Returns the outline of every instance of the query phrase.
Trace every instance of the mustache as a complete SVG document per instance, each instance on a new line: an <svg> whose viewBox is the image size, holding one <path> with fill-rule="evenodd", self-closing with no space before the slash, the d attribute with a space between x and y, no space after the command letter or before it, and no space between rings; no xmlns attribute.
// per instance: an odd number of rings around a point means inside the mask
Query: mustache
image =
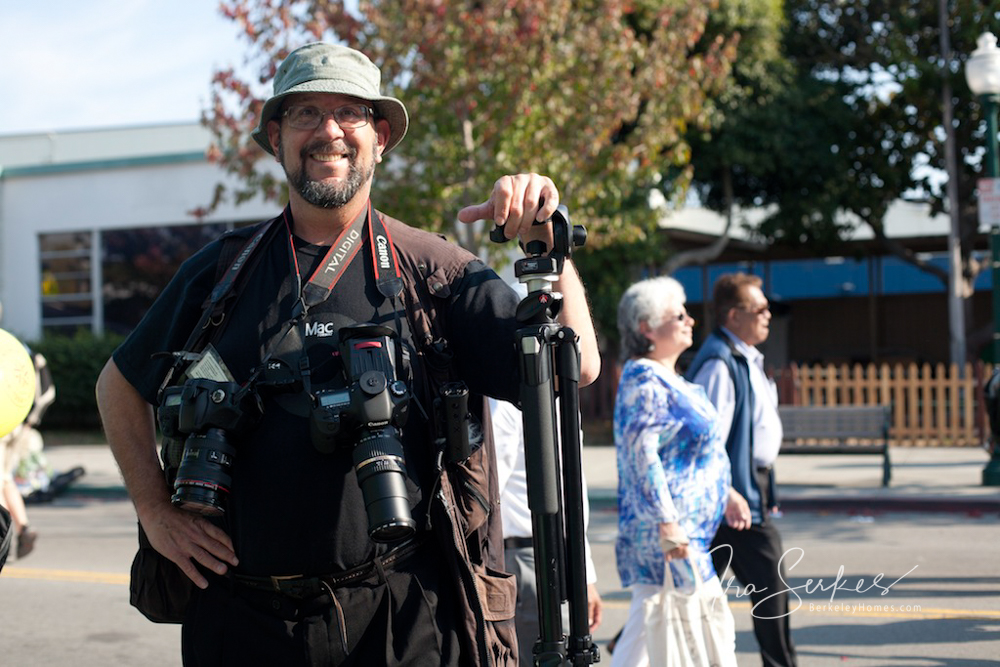
<svg viewBox="0 0 1000 667"><path fill-rule="evenodd" d="M314 153L327 154L342 154L353 160L357 155L357 149L349 146L343 142L328 142L319 141L306 145L303 149L303 156Z"/></svg>

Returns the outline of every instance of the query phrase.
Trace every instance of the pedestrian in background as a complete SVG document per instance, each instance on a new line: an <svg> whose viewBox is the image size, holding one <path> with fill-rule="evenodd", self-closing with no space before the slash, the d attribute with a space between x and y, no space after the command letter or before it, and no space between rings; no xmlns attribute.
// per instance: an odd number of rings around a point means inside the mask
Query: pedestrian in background
<svg viewBox="0 0 1000 667"><path fill-rule="evenodd" d="M773 466L782 442L782 427L777 408L777 391L764 371L763 354L755 347L768 339L771 316L768 301L762 291L760 278L746 273L720 275L713 287L713 309L717 327L708 337L690 366L687 375L704 388L717 410L732 469L733 487L726 506L725 519L712 544L712 555L717 569L722 575L730 566L738 581L750 592L754 627L764 666L796 665L796 655L790 632L786 573L781 561L784 551L780 534L769 515L777 509Z"/></svg>
<svg viewBox="0 0 1000 667"><path fill-rule="evenodd" d="M623 586L632 588L632 599L625 625L616 642L611 661L612 667L641 667L648 664L644 603L663 589L665 572L669 570L676 588L691 591L693 582L685 558L703 583L702 589L710 594L722 594L721 584L709 554L709 545L720 524L730 488L729 462L720 438L717 413L701 387L687 381L676 371L678 356L692 345L694 320L686 313L684 288L674 278L660 277L637 282L624 293L617 311L624 363L615 403L614 431L618 468L619 533L616 544L617 565Z"/></svg>
<svg viewBox="0 0 1000 667"><path fill-rule="evenodd" d="M55 399L55 388L52 382L45 357L39 353L33 353L29 350L36 376L34 401L25 419L10 433L0 438L0 482L2 489L0 496L0 504L8 510L11 518L11 535L16 536L16 545L14 552L17 559L25 558L33 551L39 534L30 527L29 519L23 496L14 479L14 471L25 456L32 451L40 451L42 447L42 437L37 428L46 410Z"/></svg>

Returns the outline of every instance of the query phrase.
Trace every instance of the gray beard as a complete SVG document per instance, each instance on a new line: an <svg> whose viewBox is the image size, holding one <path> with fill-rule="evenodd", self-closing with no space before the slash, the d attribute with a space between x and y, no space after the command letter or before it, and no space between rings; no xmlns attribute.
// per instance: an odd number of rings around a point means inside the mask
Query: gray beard
<svg viewBox="0 0 1000 667"><path fill-rule="evenodd" d="M331 209L343 207L354 198L357 193L373 174L375 165L374 159L367 169L363 170L357 165L357 149L347 147L347 155L349 162L349 169L346 181L339 183L311 180L306 175L304 166L294 173L290 173L285 169L289 184L308 204L324 209ZM303 147L300 156L300 164L305 165L309 153L320 147L315 145ZM373 156L375 146L373 141ZM281 149L279 144L279 155Z"/></svg>

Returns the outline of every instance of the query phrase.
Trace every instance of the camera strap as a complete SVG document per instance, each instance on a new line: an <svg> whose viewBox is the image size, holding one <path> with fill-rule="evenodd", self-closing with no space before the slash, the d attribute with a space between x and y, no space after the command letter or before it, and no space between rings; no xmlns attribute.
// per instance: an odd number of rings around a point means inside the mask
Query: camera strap
<svg viewBox="0 0 1000 667"><path fill-rule="evenodd" d="M258 227L251 238L246 241L235 255L227 254L224 242L221 257L223 261L232 260L202 305L202 313L198 322L192 330L183 348L184 352L193 353L200 352L204 345L223 322L229 297L234 293L238 279L245 275L244 269L251 271L260 255L255 252L269 234L278 228L275 217ZM175 354L175 361L165 375L158 390L158 396L171 383L180 366L190 360L189 356Z"/></svg>
<svg viewBox="0 0 1000 667"><path fill-rule="evenodd" d="M290 262L294 270L299 301L293 311L292 323L297 322L304 326L305 315L310 308L324 302L364 244L364 226L368 223L368 241L371 247L374 275L379 293L391 302L394 313L397 334L402 337L400 310L397 300L402 294L404 285L399 268L398 257L389 232L380 216L375 212L369 198L366 210L347 227L330 247L323 259L304 285L295 251L288 208L282 213L288 234ZM310 375L307 356L304 348L299 370L306 392L310 391ZM397 364L402 364L400 344L397 348Z"/></svg>
<svg viewBox="0 0 1000 667"><path fill-rule="evenodd" d="M363 228L368 220L368 238L372 251L374 273L378 290L386 298L394 300L402 293L403 284L398 265L398 258L389 233L380 217L374 213L369 199L365 214L359 216L347 227L330 247L322 261L303 286L297 259L295 253L287 207L283 215L288 233L290 259L295 272L301 300L305 310L325 301L361 248L364 242Z"/></svg>

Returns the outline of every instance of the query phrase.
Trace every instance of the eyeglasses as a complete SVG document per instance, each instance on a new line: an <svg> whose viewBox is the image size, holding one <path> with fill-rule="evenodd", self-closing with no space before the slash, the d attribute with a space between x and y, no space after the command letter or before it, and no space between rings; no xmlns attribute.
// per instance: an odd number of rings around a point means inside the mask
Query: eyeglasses
<svg viewBox="0 0 1000 667"><path fill-rule="evenodd" d="M675 322L682 323L690 317L694 322L694 318L689 315L686 311L682 311L676 315L666 316L664 319L665 322Z"/></svg>
<svg viewBox="0 0 1000 667"><path fill-rule="evenodd" d="M770 307L769 304L762 306L755 309L750 309L739 307L741 308L737 308L742 311L755 316L759 316L765 313L770 311Z"/></svg>
<svg viewBox="0 0 1000 667"><path fill-rule="evenodd" d="M355 129L365 126L374 116L374 110L362 104L349 104L338 107L330 112L311 105L296 105L290 106L284 111L283 115L288 121L290 127L301 130L314 130L324 123L327 116L331 116L342 129Z"/></svg>

